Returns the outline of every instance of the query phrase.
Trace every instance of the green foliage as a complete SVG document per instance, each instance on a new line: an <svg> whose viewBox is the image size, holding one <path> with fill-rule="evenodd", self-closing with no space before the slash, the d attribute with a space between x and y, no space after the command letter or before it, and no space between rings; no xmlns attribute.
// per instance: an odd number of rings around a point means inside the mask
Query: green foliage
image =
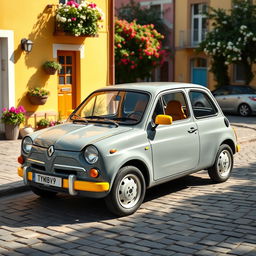
<svg viewBox="0 0 256 256"><path fill-rule="evenodd" d="M43 65L44 68L52 68L59 71L61 70L62 66L60 63L53 61L46 61Z"/></svg>
<svg viewBox="0 0 256 256"><path fill-rule="evenodd" d="M116 75L116 79L117 83L130 82L134 82L138 79L144 79L150 77L152 71L155 67L161 63L162 58L165 53L165 50L160 50L161 46L160 42L163 38L163 36L155 30L153 24L147 25L140 25L135 21L130 23L125 20L115 20L115 53Z"/></svg>
<svg viewBox="0 0 256 256"><path fill-rule="evenodd" d="M228 72L227 66L232 63L239 63L244 66L246 79L245 83L249 84L253 77L252 66L256 61L256 7L250 0L232 0L233 8L228 11L221 9L210 8L207 17L212 23L213 29L207 34L206 38L199 46L199 50L203 51L212 58L212 66L211 70L214 74L217 81L218 85L223 85L227 82Z"/></svg>
<svg viewBox="0 0 256 256"><path fill-rule="evenodd" d="M84 1L80 4L79 4L74 1L70 1L65 4L60 4L56 12L57 13L56 18L58 28L64 31L64 32L68 32L75 36L85 35L89 36L97 34L100 27L99 23L103 21L104 15L102 11L95 3Z"/></svg>
<svg viewBox="0 0 256 256"><path fill-rule="evenodd" d="M32 96L45 96L49 95L50 92L47 90L43 88L35 87L37 88L29 88L29 89L28 93Z"/></svg>
<svg viewBox="0 0 256 256"><path fill-rule="evenodd" d="M37 124L38 126L42 126L47 127L50 125L50 121L47 119L42 119L38 121Z"/></svg>
<svg viewBox="0 0 256 256"><path fill-rule="evenodd" d="M7 108L2 109L2 114L1 121L4 123L9 124L18 125L24 122L25 120L25 115L24 115L26 111L25 110L23 106L19 106L18 108L12 107L9 109L5 109Z"/></svg>

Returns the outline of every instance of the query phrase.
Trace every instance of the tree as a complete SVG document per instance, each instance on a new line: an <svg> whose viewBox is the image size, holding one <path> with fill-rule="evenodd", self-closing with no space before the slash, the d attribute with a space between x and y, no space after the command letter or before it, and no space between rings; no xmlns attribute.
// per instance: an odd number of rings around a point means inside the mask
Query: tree
<svg viewBox="0 0 256 256"><path fill-rule="evenodd" d="M233 9L227 11L223 9L219 9L209 8L209 12L206 14L209 21L211 21L213 29L209 32L207 34L206 38L200 44L198 49L204 52L212 58L212 65L211 70L214 74L218 86L227 85L229 81L228 74L228 65L233 63L236 64L242 64L245 72L245 84L249 84L253 78L252 64L256 62L256 6L249 0L232 0Z"/></svg>
<svg viewBox="0 0 256 256"><path fill-rule="evenodd" d="M155 30L153 24L147 25L139 25L134 21L130 23L125 20L115 20L115 53L116 79L117 83L128 82L134 82L138 79L144 79L150 77L152 69L161 63L162 57L166 51L160 50L161 46L160 42L163 38L163 36Z"/></svg>

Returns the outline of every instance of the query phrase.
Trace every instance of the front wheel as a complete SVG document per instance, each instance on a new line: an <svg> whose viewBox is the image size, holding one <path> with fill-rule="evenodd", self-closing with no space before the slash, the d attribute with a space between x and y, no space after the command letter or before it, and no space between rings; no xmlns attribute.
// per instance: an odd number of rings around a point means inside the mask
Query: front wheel
<svg viewBox="0 0 256 256"><path fill-rule="evenodd" d="M109 195L105 199L106 204L110 211L115 214L119 216L126 216L131 214L135 212L139 208L142 203L144 199L146 187L144 178L140 170L133 166L126 166L121 168L114 182L113 186Z"/></svg>
<svg viewBox="0 0 256 256"><path fill-rule="evenodd" d="M208 169L208 173L211 179L215 182L220 183L226 181L230 177L233 166L233 154L232 150L228 145L224 144L220 146L220 147L217 154L214 165L210 168Z"/></svg>
<svg viewBox="0 0 256 256"><path fill-rule="evenodd" d="M246 117L250 115L251 114L251 110L249 106L250 105L248 105L244 103L240 105L238 109L239 114L242 116Z"/></svg>

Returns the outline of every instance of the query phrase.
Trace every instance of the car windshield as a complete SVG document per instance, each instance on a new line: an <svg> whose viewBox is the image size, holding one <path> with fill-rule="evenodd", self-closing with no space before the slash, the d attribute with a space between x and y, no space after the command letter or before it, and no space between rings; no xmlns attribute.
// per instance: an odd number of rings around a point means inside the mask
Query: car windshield
<svg viewBox="0 0 256 256"><path fill-rule="evenodd" d="M82 122L87 123L89 122L106 123L118 125L119 124L126 124L130 125L139 123L142 118L149 100L149 95L145 93L133 91L115 90L107 90L93 93L76 111L71 114L70 119L76 122Z"/></svg>

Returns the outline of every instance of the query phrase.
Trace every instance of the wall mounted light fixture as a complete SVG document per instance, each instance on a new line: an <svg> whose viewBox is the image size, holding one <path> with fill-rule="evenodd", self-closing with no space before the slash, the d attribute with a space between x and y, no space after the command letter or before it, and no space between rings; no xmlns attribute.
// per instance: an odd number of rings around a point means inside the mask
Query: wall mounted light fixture
<svg viewBox="0 0 256 256"><path fill-rule="evenodd" d="M28 53L32 51L33 42L32 41L25 38L24 37L21 41L21 46L22 50L24 50Z"/></svg>

